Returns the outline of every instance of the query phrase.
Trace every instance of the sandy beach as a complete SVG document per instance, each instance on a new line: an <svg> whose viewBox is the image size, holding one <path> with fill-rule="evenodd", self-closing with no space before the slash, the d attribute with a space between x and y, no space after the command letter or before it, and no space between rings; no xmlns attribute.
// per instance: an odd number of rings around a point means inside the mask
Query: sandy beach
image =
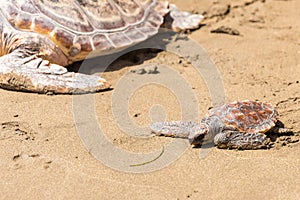
<svg viewBox="0 0 300 200"><path fill-rule="evenodd" d="M49 95L11 91L0 89L0 199L300 199L300 120L300 20L300 0L243 0L239 1L207 0L172 0L180 9L205 15L202 26L196 30L186 33L190 40L204 51L213 64L213 68L199 72L193 64L203 62L203 57L199 56L199 60L187 61L187 57L166 51L140 50L130 53L115 61L101 76L110 82L112 89L94 94L78 95ZM185 140L154 136L149 136L148 127L152 120L176 120L185 119L199 121L209 108L222 101L227 102L247 99L268 102L278 109L280 121L295 134L277 138L274 148L268 149L242 151L213 148L192 148ZM191 46L185 46L177 52L199 53ZM159 84L159 81L171 83L174 90ZM94 136L100 129L104 136L93 140ZM142 129L130 130L131 123ZM146 137L136 137L135 133L141 135ZM160 67L153 68L154 64Z"/></svg>

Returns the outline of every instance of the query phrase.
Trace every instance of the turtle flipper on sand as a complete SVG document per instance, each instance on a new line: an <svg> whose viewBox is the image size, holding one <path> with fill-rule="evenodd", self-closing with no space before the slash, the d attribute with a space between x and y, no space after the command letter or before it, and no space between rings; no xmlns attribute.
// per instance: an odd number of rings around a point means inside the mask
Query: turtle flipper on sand
<svg viewBox="0 0 300 200"><path fill-rule="evenodd" d="M99 76L68 72L65 67L77 61L85 59L87 55L94 57L114 53L143 41L157 33L159 28L163 24L166 14L171 21L170 26L177 31L198 28L203 16L180 11L174 5L154 0L93 0L77 1L61 0L57 1L47 0L40 1L36 0L8 0L2 2L0 10L0 87L8 89L44 93L83 93L99 91L107 88L111 85Z"/></svg>
<svg viewBox="0 0 300 200"><path fill-rule="evenodd" d="M257 101L244 100L239 102L234 102L213 108L202 118L201 123L177 121L165 122L156 122L151 125L151 129L155 134L159 135L184 138L188 138L191 144L196 145L202 144L203 142L213 140L215 144L220 148L245 149L250 149L269 148L269 142L266 133L273 134L280 134L290 132L289 130L278 126L278 114L274 107L270 104Z"/></svg>

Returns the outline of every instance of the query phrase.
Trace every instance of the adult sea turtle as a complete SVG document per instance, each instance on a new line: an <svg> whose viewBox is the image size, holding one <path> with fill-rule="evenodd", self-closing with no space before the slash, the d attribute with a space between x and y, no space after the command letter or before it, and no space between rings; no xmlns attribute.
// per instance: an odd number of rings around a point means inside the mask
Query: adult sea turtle
<svg viewBox="0 0 300 200"><path fill-rule="evenodd" d="M110 87L106 81L98 76L69 72L66 67L73 63L85 59L89 54L89 57L111 54L139 43L156 34L159 28L164 22L164 17L168 16L168 23L175 31L198 28L203 16L179 11L176 6L167 2L152 0L7 0L1 2L0 15L0 87L8 89L45 93L82 93L98 91Z"/></svg>

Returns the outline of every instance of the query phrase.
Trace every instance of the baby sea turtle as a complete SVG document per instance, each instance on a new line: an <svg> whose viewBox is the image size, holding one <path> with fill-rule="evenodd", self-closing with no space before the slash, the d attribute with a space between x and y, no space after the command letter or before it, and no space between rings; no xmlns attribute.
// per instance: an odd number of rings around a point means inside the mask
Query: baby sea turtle
<svg viewBox="0 0 300 200"><path fill-rule="evenodd" d="M203 141L207 141L214 140L215 145L221 148L248 149L255 149L268 147L270 141L267 137L266 133L275 134L289 132L289 130L284 128L279 127L278 118L278 113L272 105L268 103L263 103L259 101L253 101L246 100L238 102L234 102L210 109L203 119L202 119L200 124L193 122L183 122L179 121L167 122L157 122L152 124L151 127L152 131L158 135L188 138L190 143L194 145L202 144Z"/></svg>
<svg viewBox="0 0 300 200"><path fill-rule="evenodd" d="M65 67L77 61L84 60L86 56L93 57L115 53L143 41L157 33L159 28L164 23L164 17L168 16L165 24L177 31L197 28L203 16L179 11L175 5L155 0L7 0L1 2L0 15L0 87L7 89L29 91L43 93L81 93L97 91L108 88L109 84L99 76L68 72Z"/></svg>

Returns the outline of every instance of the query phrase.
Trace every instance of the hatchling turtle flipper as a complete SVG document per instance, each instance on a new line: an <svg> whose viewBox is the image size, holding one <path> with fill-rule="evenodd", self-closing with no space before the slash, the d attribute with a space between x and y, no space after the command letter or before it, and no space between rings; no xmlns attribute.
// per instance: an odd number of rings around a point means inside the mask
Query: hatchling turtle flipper
<svg viewBox="0 0 300 200"><path fill-rule="evenodd" d="M199 125L195 122L183 121L171 121L169 122L156 122L152 124L150 128L151 128L152 132L156 134L157 135L170 137L187 138L192 130Z"/></svg>
<svg viewBox="0 0 300 200"><path fill-rule="evenodd" d="M268 147L268 144L269 140L265 134L261 133L244 133L237 131L225 131L216 135L214 139L214 143L220 148L239 149L258 149L266 147Z"/></svg>

